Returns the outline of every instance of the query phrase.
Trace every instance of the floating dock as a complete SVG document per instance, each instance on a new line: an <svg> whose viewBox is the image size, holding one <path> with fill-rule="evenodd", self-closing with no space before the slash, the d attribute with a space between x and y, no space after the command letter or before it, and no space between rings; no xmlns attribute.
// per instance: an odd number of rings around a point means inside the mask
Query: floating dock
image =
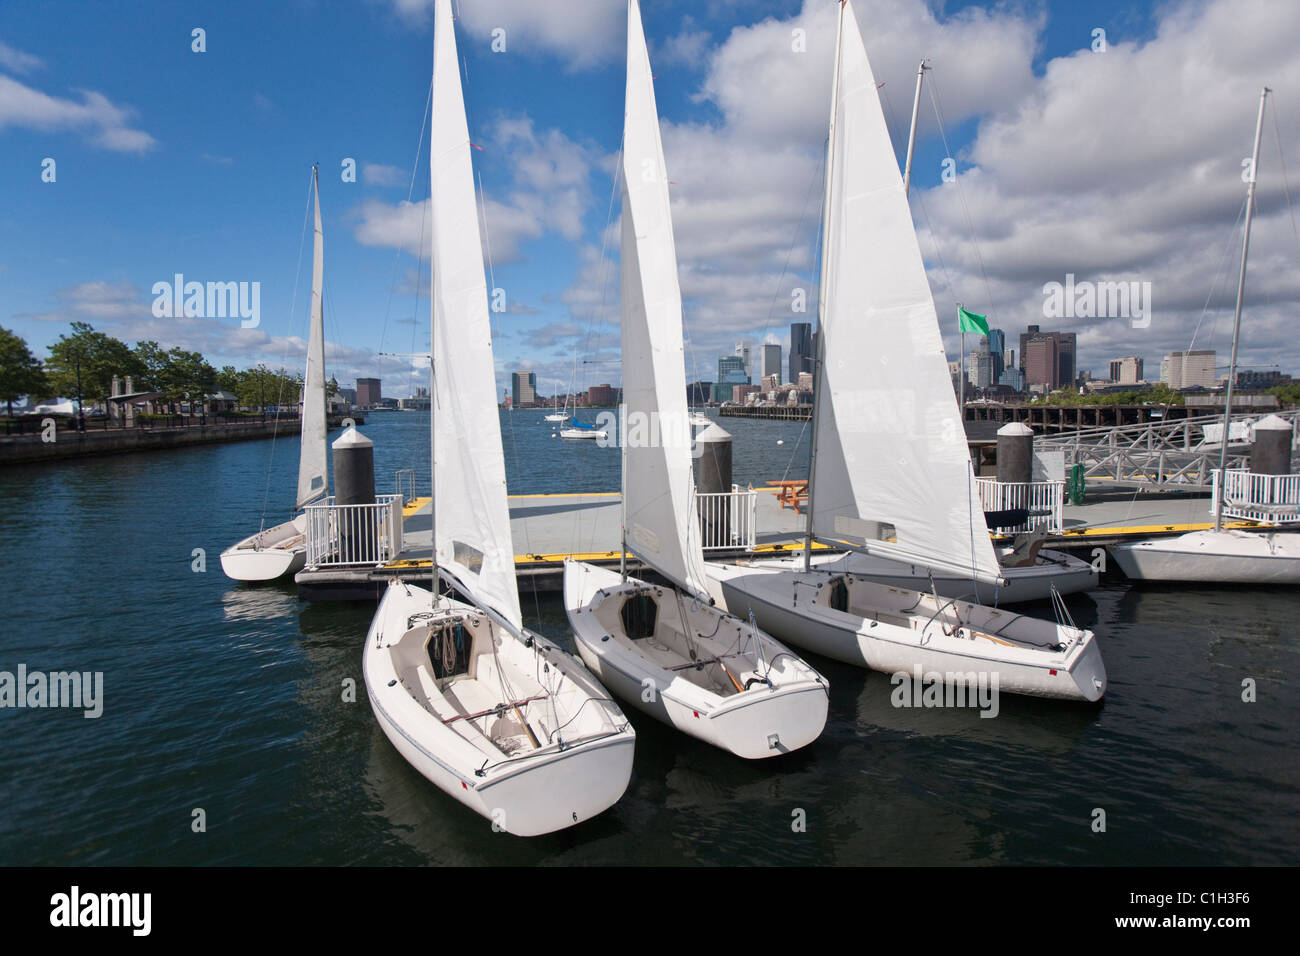
<svg viewBox="0 0 1300 956"><path fill-rule="evenodd" d="M509 510L521 591L559 591L561 586L565 558L616 567L620 558L620 500L617 492L509 496ZM1181 534L1214 526L1207 496L1186 494L1156 495L1112 492L1082 505L1065 505L1063 533L1049 537L1045 546L1086 556L1099 548L1125 540ZM430 498L412 499L403 510L403 549L392 561L376 566L306 568L295 576L303 600L376 600L393 577L418 583L428 581L430 565ZM778 503L775 488L758 488L756 548L707 552L706 559L720 559L749 554L773 553L802 546L805 515ZM1257 527L1250 522L1225 522L1225 528ZM629 556L628 568L639 571L640 563Z"/></svg>

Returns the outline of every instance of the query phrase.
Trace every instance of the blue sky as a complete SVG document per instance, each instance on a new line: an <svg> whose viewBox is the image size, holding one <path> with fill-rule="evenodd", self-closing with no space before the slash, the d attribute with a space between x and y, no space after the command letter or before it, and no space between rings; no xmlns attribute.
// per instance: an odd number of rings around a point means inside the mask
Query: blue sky
<svg viewBox="0 0 1300 956"><path fill-rule="evenodd" d="M427 199L427 150L415 162L431 67L431 18L423 0L300 3L7 3L0 7L0 174L7 185L0 216L0 321L41 351L78 319L125 339L151 338L204 352L214 364L301 364L311 257L305 248L294 299L311 163L320 163L325 236L328 363L341 382L379 373L388 395L404 395L423 379L407 362L377 354L427 349L427 270L418 265L419 208L402 208L415 167L414 201ZM928 96L923 104L912 206L942 321L956 297L990 313L1012 340L1028 321L1080 331L1081 365L1103 373L1109 357L1142 353L1150 369L1169 348L1228 347L1231 300L1218 276L1245 190L1233 172L1248 149L1260 82L1274 86L1284 156L1300 170L1300 108L1294 108L1300 21L1289 4L1076 2L996 4L856 0L868 50L885 95L901 164L916 61L929 55L946 126L946 150ZM787 341L792 287L812 287L834 4L823 0L644 0L669 170L690 346L688 375L707 377L734 341ZM578 386L618 380L616 244L608 206L623 113L623 0L461 0L457 26L477 171L482 178L495 285L505 288L511 311L493 318L501 388L515 367L534 367L546 393L581 359ZM1299 247L1282 194L1276 150L1267 136L1255 251L1260 270L1245 359L1300 371L1292 334ZM1065 275L1153 281L1156 318L1151 329L1042 320L1042 284ZM154 318L150 287L178 273L190 280L260 282L261 325L244 331L237 320ZM949 152L962 176L960 193L939 175ZM793 29L808 31L806 56L789 55ZM1094 28L1106 30L1107 53L1090 51ZM357 161L357 183L340 180L344 158ZM193 52L193 28L205 30L206 52ZM505 29L505 52L491 50L494 28ZM44 159L55 160L56 181L41 181Z"/></svg>

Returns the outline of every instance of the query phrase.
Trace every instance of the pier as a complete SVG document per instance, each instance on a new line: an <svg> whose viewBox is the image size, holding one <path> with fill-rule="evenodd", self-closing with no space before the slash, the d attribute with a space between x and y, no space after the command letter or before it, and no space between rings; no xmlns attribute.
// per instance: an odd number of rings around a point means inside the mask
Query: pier
<svg viewBox="0 0 1300 956"><path fill-rule="evenodd" d="M25 423L27 433L0 435L0 466L81 458L299 435L302 424L297 417L251 421L223 422L214 417L208 422L177 425L121 427L99 427L95 421L84 431L76 430L76 421L49 416L54 425L47 429L40 418ZM329 416L329 428L341 427L344 417ZM364 420L354 414L350 419L356 424L364 424Z"/></svg>
<svg viewBox="0 0 1300 956"><path fill-rule="evenodd" d="M618 493L515 495L508 499L521 595L560 591L566 558L617 568L620 556L620 503ZM1095 550L1124 540L1180 534L1212 527L1211 499L1202 494L1104 490L1083 505L1064 505L1059 531L1048 535L1045 545L1092 561ZM306 600L377 600L392 577L427 586L430 570L430 499L423 497L410 500L402 510L401 548L393 559L369 565L307 567L296 575L300 597ZM714 560L801 550L806 516L780 503L778 487L753 488L754 533L736 547L714 547L706 551L706 559ZM1225 522L1225 527L1248 529L1260 526L1250 521ZM627 568L634 574L642 569L639 561L629 555Z"/></svg>

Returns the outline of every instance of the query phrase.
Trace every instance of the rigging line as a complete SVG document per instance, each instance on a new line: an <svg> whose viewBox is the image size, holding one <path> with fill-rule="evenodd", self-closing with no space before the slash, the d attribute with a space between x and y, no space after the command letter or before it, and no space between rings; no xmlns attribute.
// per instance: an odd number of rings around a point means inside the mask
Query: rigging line
<svg viewBox="0 0 1300 956"><path fill-rule="evenodd" d="M296 311L296 298L301 272L302 255L305 244L305 232L311 209L311 196L315 177L313 169L313 175L309 180L309 185L303 223L300 232L300 243L289 315L290 333L292 329L293 318ZM273 422L273 431L268 463L266 481L259 532L265 529L266 512L269 506L269 493L279 419L279 409L280 403L277 397L277 410ZM287 360L288 340L291 336L286 336L285 350L282 360L281 367ZM284 384L281 380L281 393Z"/></svg>
<svg viewBox="0 0 1300 956"><path fill-rule="evenodd" d="M1282 147L1282 140L1277 118L1278 112L1276 98L1274 93L1274 109L1272 113L1272 120L1274 127L1285 197L1286 197L1289 215L1293 229L1293 234L1296 238L1297 246L1300 247L1300 231L1297 227L1294 207L1292 203Z"/></svg>
<svg viewBox="0 0 1300 956"><path fill-rule="evenodd" d="M1236 220L1232 229L1225 236L1219 267L1215 279L1212 284L1189 344L1189 350L1194 347L1204 319L1208 313L1212 299L1226 273L1228 257L1232 250L1241 222L1246 210L1246 200L1243 201Z"/></svg>
<svg viewBox="0 0 1300 956"><path fill-rule="evenodd" d="M417 143L417 150L409 181L407 203L409 204L413 195L414 187L422 153L425 133L430 117L432 90L433 86L431 76L425 109L422 118L422 123ZM383 325L381 331L380 348L382 353L390 320L393 295L395 290L398 261L404 247L399 243L394 252ZM416 251L417 262L422 261L423 249L423 216L421 216L421 248ZM382 358L378 359L378 371L382 374ZM417 281L416 307L418 311L418 267L417 270ZM411 343L414 344L414 332Z"/></svg>
<svg viewBox="0 0 1300 956"><path fill-rule="evenodd" d="M954 181L958 188L958 194L966 224L976 251L977 259L985 287L990 314L996 311L982 253L973 225L964 191L959 177L955 177ZM933 78L928 88L935 111L941 137L944 145L945 155L951 156L952 152L947 141L941 106L938 95L936 82Z"/></svg>

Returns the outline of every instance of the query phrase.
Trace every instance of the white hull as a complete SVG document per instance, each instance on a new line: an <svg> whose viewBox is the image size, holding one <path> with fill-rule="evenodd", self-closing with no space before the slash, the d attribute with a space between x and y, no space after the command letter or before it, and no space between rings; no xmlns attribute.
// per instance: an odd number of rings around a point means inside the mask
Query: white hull
<svg viewBox="0 0 1300 956"><path fill-rule="evenodd" d="M306 515L302 514L289 521L247 537L221 553L222 571L231 579L248 582L270 581L303 569L306 557Z"/></svg>
<svg viewBox="0 0 1300 956"><path fill-rule="evenodd" d="M1180 536L1113 545L1110 552L1125 574L1132 580L1199 582L1214 584L1300 584L1300 532L1255 533L1232 530L1208 530L1185 534Z"/></svg>
<svg viewBox="0 0 1300 956"><path fill-rule="evenodd" d="M550 422L564 422L568 420L569 416L562 414L549 414L545 416L545 421Z"/></svg>
<svg viewBox="0 0 1300 956"><path fill-rule="evenodd" d="M578 662L540 636L531 635L536 648L529 648L473 606L444 598L431 614L429 591L395 582L386 592L368 634L363 655L363 671L371 706L383 731L403 757L427 779L502 830L520 836L540 835L575 825L611 807L626 790L632 768L635 734L625 717ZM456 618L466 622L473 638L465 672L438 678L429 657L430 629ZM502 695L502 676L513 693ZM529 743L527 729L534 733L538 746Z"/></svg>
<svg viewBox="0 0 1300 956"><path fill-rule="evenodd" d="M949 675L997 675L999 692L1051 698L1097 701L1104 694L1107 676L1093 632L949 598L937 600L928 593L876 584L861 578L816 569L807 573L770 567L708 564L712 594L735 615L753 614L758 625L787 642L837 660L890 674L922 672ZM837 582L844 583L842 610L834 607Z"/></svg>
<svg viewBox="0 0 1300 956"><path fill-rule="evenodd" d="M756 655L749 625L684 596L676 601L673 590L630 578L624 585L616 572L573 561L565 563L564 599L579 651L585 663L617 697L667 725L743 758L758 759L792 751L810 743L820 735L826 722L829 692L825 679L786 648L761 631L754 632L763 649L761 657ZM621 626L621 610L627 598L650 595L657 609L653 635L631 640ZM705 666L694 669L679 648L684 644L698 649ZM694 637L688 640L682 633L682 612ZM733 679L746 689L737 691Z"/></svg>
<svg viewBox="0 0 1300 956"><path fill-rule="evenodd" d="M559 437L567 439L603 439L608 436L603 430L585 429L562 429Z"/></svg>
<svg viewBox="0 0 1300 956"><path fill-rule="evenodd" d="M1032 566L1003 568L1007 584L997 588L948 572L933 572L933 588L942 596L999 606L1050 599L1053 587L1061 595L1088 591L1098 586L1099 574L1090 563L1058 551L1042 550ZM839 556L813 556L813 565L823 570L846 571L875 583L910 590L931 591L931 573L925 568L858 552ZM802 568L802 557L776 559L774 566L792 569L796 563Z"/></svg>

